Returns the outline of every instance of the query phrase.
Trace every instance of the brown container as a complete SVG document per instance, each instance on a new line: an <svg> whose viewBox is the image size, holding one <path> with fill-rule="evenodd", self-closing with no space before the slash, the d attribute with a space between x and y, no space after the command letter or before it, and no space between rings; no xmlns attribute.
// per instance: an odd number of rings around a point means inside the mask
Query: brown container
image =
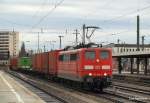
<svg viewBox="0 0 150 103"><path fill-rule="evenodd" d="M37 59L36 57L37 63L37 71L41 73L42 73L42 53L38 53L40 54L37 54Z"/></svg>
<svg viewBox="0 0 150 103"><path fill-rule="evenodd" d="M41 72L45 74L48 74L48 70L49 64L48 65L49 60L48 56L48 52L45 52L41 54L41 64L42 68L41 66Z"/></svg>
<svg viewBox="0 0 150 103"><path fill-rule="evenodd" d="M58 53L61 51L59 50L54 50L56 51L52 51L48 52L49 56L49 74L52 76L57 76L57 72L58 68L57 64L58 60Z"/></svg>
<svg viewBox="0 0 150 103"><path fill-rule="evenodd" d="M33 71L36 71L36 54L32 55L32 67Z"/></svg>
<svg viewBox="0 0 150 103"><path fill-rule="evenodd" d="M10 69L14 70L18 70L18 66L17 68L18 62L18 58L10 58Z"/></svg>

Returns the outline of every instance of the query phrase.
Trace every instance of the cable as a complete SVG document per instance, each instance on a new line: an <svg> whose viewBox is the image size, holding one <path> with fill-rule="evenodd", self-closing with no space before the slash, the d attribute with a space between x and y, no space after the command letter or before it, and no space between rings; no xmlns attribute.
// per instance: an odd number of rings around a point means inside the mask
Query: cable
<svg viewBox="0 0 150 103"><path fill-rule="evenodd" d="M1 17L0 18L2 20L3 20L8 23L11 24L22 26L27 27L32 25L23 24L17 23L13 21L5 19Z"/></svg>
<svg viewBox="0 0 150 103"><path fill-rule="evenodd" d="M122 18L123 17L124 17L134 14L132 13L137 13L149 8L150 8L150 4L149 6L144 7L140 9L138 10L140 11L135 10L126 14L120 15L122 16L115 17L111 19L105 20L102 22L107 22L111 21Z"/></svg>
<svg viewBox="0 0 150 103"><path fill-rule="evenodd" d="M52 13L53 13L54 10L64 2L64 0L62 0L56 4L49 12L40 19L37 23L32 26L32 29L36 27L38 25L48 16Z"/></svg>
<svg viewBox="0 0 150 103"><path fill-rule="evenodd" d="M33 18L37 16L35 15L39 15L38 14L41 10L47 3L47 0L44 0L40 7L39 8L34 14L32 17Z"/></svg>
<svg viewBox="0 0 150 103"><path fill-rule="evenodd" d="M105 35L101 36L102 37L110 36L115 35L122 34L123 33L130 32L130 30L126 30L124 31L113 33L109 33Z"/></svg>
<svg viewBox="0 0 150 103"><path fill-rule="evenodd" d="M42 32L42 34L51 34L49 33L54 34L65 34L67 32ZM23 32L22 30L22 33L33 33L37 34L38 32L26 31Z"/></svg>
<svg viewBox="0 0 150 103"><path fill-rule="evenodd" d="M113 0L111 0L107 2L100 8L102 8L109 5L111 2L111 1L115 1ZM85 17L85 21L86 20L88 19L86 18L94 12L92 12L88 13ZM101 10L103 9L99 9L99 11Z"/></svg>

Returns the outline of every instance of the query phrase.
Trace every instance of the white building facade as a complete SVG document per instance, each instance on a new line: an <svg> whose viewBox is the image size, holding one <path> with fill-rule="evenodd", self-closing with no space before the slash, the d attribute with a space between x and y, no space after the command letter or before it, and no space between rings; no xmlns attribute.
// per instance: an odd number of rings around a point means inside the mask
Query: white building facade
<svg viewBox="0 0 150 103"><path fill-rule="evenodd" d="M18 56L19 50L19 32L11 31L0 31L0 65L4 65L8 64L8 55L11 57Z"/></svg>

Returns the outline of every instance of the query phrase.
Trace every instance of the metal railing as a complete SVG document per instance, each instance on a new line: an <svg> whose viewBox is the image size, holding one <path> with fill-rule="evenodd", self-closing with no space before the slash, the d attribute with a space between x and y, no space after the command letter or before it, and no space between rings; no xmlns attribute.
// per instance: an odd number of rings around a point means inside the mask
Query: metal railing
<svg viewBox="0 0 150 103"><path fill-rule="evenodd" d="M127 51L117 52L113 52L113 56L117 56L128 55L139 55L146 54L150 54L150 49L142 49L144 50L140 49L139 51Z"/></svg>

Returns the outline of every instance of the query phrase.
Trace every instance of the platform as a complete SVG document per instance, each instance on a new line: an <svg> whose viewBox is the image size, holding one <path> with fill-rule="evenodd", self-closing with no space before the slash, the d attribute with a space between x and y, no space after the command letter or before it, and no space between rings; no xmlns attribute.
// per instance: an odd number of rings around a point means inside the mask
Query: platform
<svg viewBox="0 0 150 103"><path fill-rule="evenodd" d="M40 97L32 92L22 85L20 84L15 80L9 76L9 75L2 71L0 71L0 103L45 103Z"/></svg>

